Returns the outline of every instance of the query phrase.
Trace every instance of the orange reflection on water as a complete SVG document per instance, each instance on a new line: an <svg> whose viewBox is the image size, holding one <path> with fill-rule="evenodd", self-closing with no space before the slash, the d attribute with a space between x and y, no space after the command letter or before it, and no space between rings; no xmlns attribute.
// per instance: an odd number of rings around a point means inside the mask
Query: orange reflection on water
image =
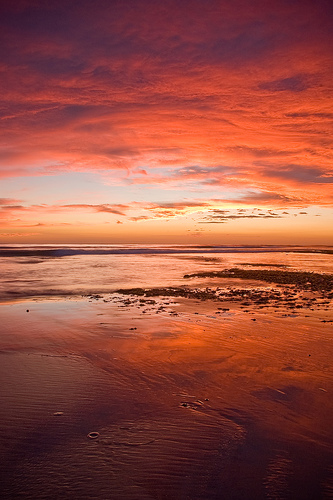
<svg viewBox="0 0 333 500"><path fill-rule="evenodd" d="M100 432L99 448L100 458L111 457L123 485L127 465L138 481L154 492L157 484L176 489L178 478L184 474L189 478L186 489L197 482L204 462L211 472L218 455L222 473L216 473L216 483L231 493L239 469L246 484L250 477L258 491L273 478L270 467L286 459L295 480L314 481L319 469L326 471L333 439L331 426L333 378L330 360L332 359L331 326L319 322L315 315L311 318L276 317L260 312L251 315L236 309L217 315L215 303L205 302L199 309L196 301L180 300L158 315L155 310L144 313L139 307L121 304L69 300L10 304L2 307L4 320L0 347L2 352L20 353L19 369L15 369L15 362L4 364L10 370L11 390L16 415L8 431L11 435L19 425L21 429L37 425L59 411L67 415L63 420L66 439L77 436L78 442L71 446L79 453L82 429L84 439L91 430ZM26 379L24 396L20 389L22 376ZM303 478L308 467L312 467L311 477ZM143 443L150 443L150 456L145 449ZM30 410L21 411L23 400L25 407L32 405ZM42 411L35 411L41 404L46 408ZM258 462L254 473L252 461ZM57 459L53 455L48 467ZM21 431L15 438L20 443ZM39 376L45 381L38 385ZM116 482L114 488L123 488Z"/></svg>

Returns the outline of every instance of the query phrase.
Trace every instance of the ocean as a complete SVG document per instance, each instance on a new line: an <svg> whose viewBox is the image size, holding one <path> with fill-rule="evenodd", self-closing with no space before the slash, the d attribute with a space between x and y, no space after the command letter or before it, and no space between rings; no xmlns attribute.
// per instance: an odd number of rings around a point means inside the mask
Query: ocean
<svg viewBox="0 0 333 500"><path fill-rule="evenodd" d="M173 246L105 245L1 245L0 250L0 457L2 468L0 499L125 500L312 500L333 498L333 363L333 255L330 247Z"/></svg>
<svg viewBox="0 0 333 500"><path fill-rule="evenodd" d="M108 293L120 288L174 286L180 286L184 284L183 276L189 273L242 266L244 264L284 265L291 270L333 273L333 254L320 253L330 251L328 247L303 248L299 247L267 246L254 247L250 246L195 246L175 245L164 246L152 245L148 246L128 245L2 245L0 249L0 300L40 296L57 296L82 295L98 293Z"/></svg>

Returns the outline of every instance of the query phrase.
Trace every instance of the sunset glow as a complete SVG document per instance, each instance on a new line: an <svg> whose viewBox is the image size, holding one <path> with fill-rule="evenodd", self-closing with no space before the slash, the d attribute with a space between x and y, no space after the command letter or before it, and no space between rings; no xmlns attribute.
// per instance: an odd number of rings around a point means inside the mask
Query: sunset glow
<svg viewBox="0 0 333 500"><path fill-rule="evenodd" d="M332 135L333 29L332 3L328 0L265 1L261 0L211 1L193 0L156 2L151 0L63 1L20 0L1 3L1 45L0 242L5 243L131 243L292 244L333 245Z"/></svg>

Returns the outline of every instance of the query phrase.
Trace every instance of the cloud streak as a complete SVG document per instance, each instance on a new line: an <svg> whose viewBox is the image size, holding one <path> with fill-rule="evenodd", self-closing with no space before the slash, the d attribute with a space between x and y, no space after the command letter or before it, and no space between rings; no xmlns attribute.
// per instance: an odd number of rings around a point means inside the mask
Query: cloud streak
<svg viewBox="0 0 333 500"><path fill-rule="evenodd" d="M3 227L46 227L71 225L71 223L64 222L62 218L71 214L82 213L106 215L107 219L103 218L103 223L123 224L130 222L161 220L172 220L178 218L185 218L192 215L197 223L222 223L242 219L256 219L287 218L295 215L295 210L288 212L281 209L275 210L268 208L254 208L234 209L214 208L218 206L222 207L226 206L226 200L212 200L180 202L165 202L160 203L134 202L130 204L99 204L31 205L11 205L4 203L0 208L0 217ZM32 222L49 215L55 217L54 222ZM307 211L297 211L298 215L306 215ZM85 224L76 221L75 224L83 225Z"/></svg>

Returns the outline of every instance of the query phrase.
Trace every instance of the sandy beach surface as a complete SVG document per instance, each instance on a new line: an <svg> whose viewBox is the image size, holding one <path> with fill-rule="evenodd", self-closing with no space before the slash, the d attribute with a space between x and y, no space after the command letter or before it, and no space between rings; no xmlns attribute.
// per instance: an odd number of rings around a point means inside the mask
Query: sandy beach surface
<svg viewBox="0 0 333 500"><path fill-rule="evenodd" d="M3 465L2 498L192 499L197 498L333 498L332 448L333 440L332 424L332 322L328 320L329 311L306 311L296 314L285 309L268 311L251 304L244 311L238 303L170 297L139 297L132 295L111 294L103 297L93 296L80 299L23 301L2 304L1 365L1 461Z"/></svg>
<svg viewBox="0 0 333 500"><path fill-rule="evenodd" d="M333 344L332 294L329 275L322 281L319 275L290 274L276 263L269 268L256 262L255 274L247 272L255 267L249 264L232 276L216 275L208 261L208 275L194 274L173 287L125 288L109 293L8 299L1 304L0 369L1 499L162 499L333 499L333 371L332 366Z"/></svg>

